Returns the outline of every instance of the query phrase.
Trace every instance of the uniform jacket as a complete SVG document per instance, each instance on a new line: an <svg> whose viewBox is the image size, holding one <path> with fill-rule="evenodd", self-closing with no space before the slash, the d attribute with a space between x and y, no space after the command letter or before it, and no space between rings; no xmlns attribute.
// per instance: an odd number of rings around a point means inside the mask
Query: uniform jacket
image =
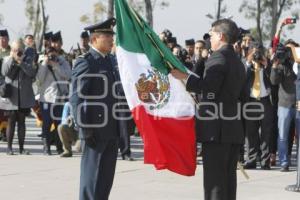
<svg viewBox="0 0 300 200"><path fill-rule="evenodd" d="M196 94L201 94L201 103L197 110L196 130L198 139L201 142L215 142L220 143L243 144L244 140L244 133L241 119L238 119L238 109L241 97L245 90L246 76L244 65L242 63L235 53L233 47L230 45L225 45L216 51L210 56L205 64L204 78L202 80L192 75L188 78L186 87L188 91L198 93ZM220 116L222 112L223 117Z"/></svg>
<svg viewBox="0 0 300 200"><path fill-rule="evenodd" d="M76 123L80 129L79 130L80 135L83 139L97 134L97 138L104 139L116 139L118 136L118 124L113 112L114 108L118 101L117 96L113 95L113 86L116 81L116 74L115 67L116 63L113 56L109 55L105 58L92 48L90 48L89 52L81 56L79 56L72 71L72 92L70 101L73 110Z"/></svg>

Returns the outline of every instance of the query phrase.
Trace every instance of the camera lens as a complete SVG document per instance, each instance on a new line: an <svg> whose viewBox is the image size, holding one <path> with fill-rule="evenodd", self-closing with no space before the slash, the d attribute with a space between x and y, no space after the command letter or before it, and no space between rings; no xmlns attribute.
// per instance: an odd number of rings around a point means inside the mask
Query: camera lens
<svg viewBox="0 0 300 200"><path fill-rule="evenodd" d="M17 54L18 57L20 57L24 54L23 53L22 51L18 51Z"/></svg>

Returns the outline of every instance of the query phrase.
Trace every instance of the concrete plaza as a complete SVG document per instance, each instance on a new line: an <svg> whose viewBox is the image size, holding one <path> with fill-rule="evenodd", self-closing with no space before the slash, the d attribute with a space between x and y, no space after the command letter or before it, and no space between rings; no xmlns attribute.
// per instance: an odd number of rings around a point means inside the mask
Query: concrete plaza
<svg viewBox="0 0 300 200"><path fill-rule="evenodd" d="M40 129L35 127L33 119L31 119L27 122L28 126L25 148L31 152L31 155L20 155L8 156L5 154L6 146L5 142L0 142L0 200L74 200L78 199L80 155L76 154L71 158L61 158L57 155L49 156L42 155L42 142L36 135L40 133ZM118 160L114 184L110 198L112 200L203 200L203 172L201 162L198 166L196 176L192 177L185 177L166 171L156 171L152 166L143 164L143 156L142 143L139 137L132 136L132 147L134 160L133 162ZM297 175L295 166L291 168L291 172L280 172L278 166L269 171L260 170L260 169L246 171L250 176L250 180L246 180L238 170L238 200L280 200L284 199L293 200L300 200L300 193L287 192L284 188L288 185L295 184ZM14 147L17 153L17 140L16 138Z"/></svg>

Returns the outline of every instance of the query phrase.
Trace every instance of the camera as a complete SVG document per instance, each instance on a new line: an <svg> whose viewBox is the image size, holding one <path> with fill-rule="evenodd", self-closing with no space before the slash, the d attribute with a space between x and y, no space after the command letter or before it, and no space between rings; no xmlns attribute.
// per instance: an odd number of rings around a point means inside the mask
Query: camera
<svg viewBox="0 0 300 200"><path fill-rule="evenodd" d="M171 38L172 36L172 32L170 30L166 29L162 32L165 36L165 38Z"/></svg>
<svg viewBox="0 0 300 200"><path fill-rule="evenodd" d="M250 30L247 30L240 27L239 30L238 41L240 41L241 42L244 36L248 34L250 34Z"/></svg>
<svg viewBox="0 0 300 200"><path fill-rule="evenodd" d="M264 55L262 51L260 50L255 50L254 54L253 55L253 61L258 62L262 61L264 57Z"/></svg>
<svg viewBox="0 0 300 200"><path fill-rule="evenodd" d="M264 47L258 43L256 42L252 42L249 47L249 50L254 49L253 57L253 61L255 62L258 62L263 61L264 57Z"/></svg>
<svg viewBox="0 0 300 200"><path fill-rule="evenodd" d="M273 59L276 60L280 60L278 61L282 64L286 62L286 61L291 59L292 57L292 53L291 48L287 47L286 47L282 44L281 43L279 44L278 45Z"/></svg>
<svg viewBox="0 0 300 200"><path fill-rule="evenodd" d="M291 17L287 18L284 20L285 24L295 24L297 22L297 18L295 17Z"/></svg>
<svg viewBox="0 0 300 200"><path fill-rule="evenodd" d="M23 51L18 51L17 54L18 57L22 57L23 55Z"/></svg>
<svg viewBox="0 0 300 200"><path fill-rule="evenodd" d="M52 54L53 55L49 54L51 55L48 55L48 60L50 61L57 62L58 59L57 56Z"/></svg>

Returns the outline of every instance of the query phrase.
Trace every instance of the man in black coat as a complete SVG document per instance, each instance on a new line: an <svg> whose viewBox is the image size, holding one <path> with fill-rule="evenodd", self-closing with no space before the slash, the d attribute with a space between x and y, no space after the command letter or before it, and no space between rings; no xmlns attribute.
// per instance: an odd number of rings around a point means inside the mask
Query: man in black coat
<svg viewBox="0 0 300 200"><path fill-rule="evenodd" d="M88 53L78 57L75 64L72 75L72 94L70 100L74 114L75 120L79 128L80 137L84 140L83 153L81 163L80 190L80 200L107 200L112 186L115 172L116 162L118 151L118 139L119 137L118 122L113 116L114 106L117 102L117 96L113 94L113 86L116 81L116 72L113 67L116 63L113 56L110 53L113 46L113 32L112 28L115 24L115 19L113 18L101 23L86 28L91 34L91 47Z"/></svg>
<svg viewBox="0 0 300 200"><path fill-rule="evenodd" d="M256 169L256 162L259 151L261 152L260 159L261 169L266 170L270 170L270 144L272 132L273 122L273 117L274 113L272 105L272 98L271 94L272 90L270 79L271 65L263 55L263 48L254 48L249 51L249 56L247 64L247 73L246 94L247 102L253 104L248 107L254 110L245 121L246 129L247 151L247 157L244 166L245 169Z"/></svg>
<svg viewBox="0 0 300 200"><path fill-rule="evenodd" d="M197 107L198 110L196 118L196 130L199 140L203 145L204 190L205 192L205 200L232 200L236 199L236 171L240 148L244 141L244 133L240 113L241 105L240 101L241 97L244 92L246 77L244 66L236 55L232 45L236 40L238 36L238 29L236 24L232 21L228 19L221 19L213 23L210 33L211 48L214 52L208 59L205 65L204 79L200 79L193 75L189 75L176 70L171 71L172 75L176 78L187 81L186 86L187 90L201 95L201 102Z"/></svg>

